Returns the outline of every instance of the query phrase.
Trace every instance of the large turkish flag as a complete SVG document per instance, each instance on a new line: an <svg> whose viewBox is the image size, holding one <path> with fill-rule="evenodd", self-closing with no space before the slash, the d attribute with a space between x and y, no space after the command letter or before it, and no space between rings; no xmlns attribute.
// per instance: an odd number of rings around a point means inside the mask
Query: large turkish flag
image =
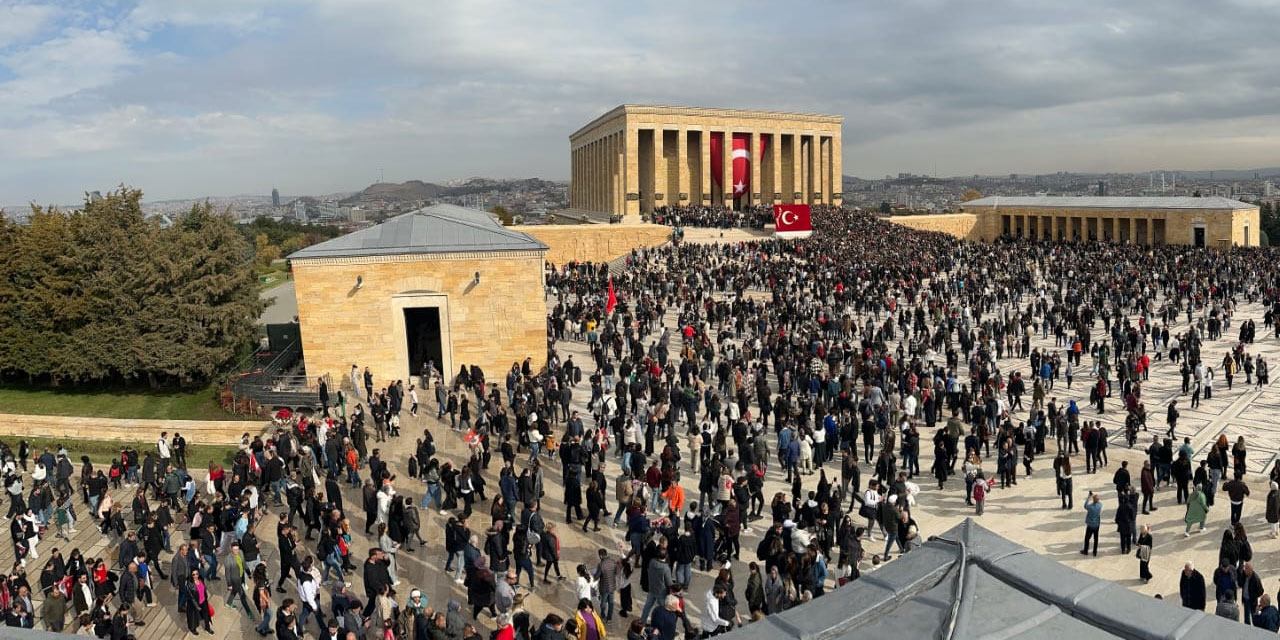
<svg viewBox="0 0 1280 640"><path fill-rule="evenodd" d="M731 139L731 185L722 185L724 133L712 132L709 138L710 166L714 188L732 193L732 199L747 196L751 189L751 176L750 133L733 133ZM759 155L763 157L770 136L761 135Z"/></svg>
<svg viewBox="0 0 1280 640"><path fill-rule="evenodd" d="M806 204L793 204L791 205L774 205L775 236L779 238L804 238L812 235L812 227L810 206Z"/></svg>

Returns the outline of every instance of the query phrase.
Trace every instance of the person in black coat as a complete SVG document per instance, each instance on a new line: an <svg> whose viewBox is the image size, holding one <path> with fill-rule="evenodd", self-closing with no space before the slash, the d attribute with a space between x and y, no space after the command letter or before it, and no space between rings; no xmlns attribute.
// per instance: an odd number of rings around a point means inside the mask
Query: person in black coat
<svg viewBox="0 0 1280 640"><path fill-rule="evenodd" d="M390 587L392 583L388 567L388 560L385 555L379 548L369 549L369 555L363 569L363 576L367 602L373 602L383 586Z"/></svg>
<svg viewBox="0 0 1280 640"><path fill-rule="evenodd" d="M1184 566L1180 579L1180 594L1182 607L1203 611L1206 605L1206 589L1204 577L1199 571L1195 569L1193 563L1188 561Z"/></svg>
<svg viewBox="0 0 1280 640"><path fill-rule="evenodd" d="M496 588L493 572L483 567L468 570L468 576L466 582L468 602L473 608L473 618L477 619L480 612L487 608L492 616L496 619L497 615L494 605L494 595Z"/></svg>
<svg viewBox="0 0 1280 640"><path fill-rule="evenodd" d="M564 499L566 515L566 522L571 525L574 521L573 517L575 513L580 521L585 519L582 508L582 488L576 473L571 472L564 477Z"/></svg>

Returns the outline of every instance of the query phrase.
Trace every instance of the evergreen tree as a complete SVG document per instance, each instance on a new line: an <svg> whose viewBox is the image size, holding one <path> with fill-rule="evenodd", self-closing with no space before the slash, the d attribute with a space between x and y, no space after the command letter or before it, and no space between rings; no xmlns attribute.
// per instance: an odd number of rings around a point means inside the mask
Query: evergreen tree
<svg viewBox="0 0 1280 640"><path fill-rule="evenodd" d="M0 324L0 372L59 384L83 382L131 382L146 379L152 386L167 383L189 384L212 378L254 338L256 321L265 306L257 295L252 248L225 214L216 214L208 204L198 205L176 226L166 229L146 220L140 207L141 191L122 188L102 198L87 200L82 211L68 212L35 208L25 228L0 221L0 312L8 321Z"/></svg>
<svg viewBox="0 0 1280 640"><path fill-rule="evenodd" d="M256 276L252 268L254 256L253 248L238 231L228 215L216 212L208 202L195 205L179 224L161 233L166 269L161 278L163 285L150 293L147 303L148 330L156 336L156 346L146 369L176 378L182 383L212 377L243 347L252 340L256 332L256 321L266 306L256 289Z"/></svg>

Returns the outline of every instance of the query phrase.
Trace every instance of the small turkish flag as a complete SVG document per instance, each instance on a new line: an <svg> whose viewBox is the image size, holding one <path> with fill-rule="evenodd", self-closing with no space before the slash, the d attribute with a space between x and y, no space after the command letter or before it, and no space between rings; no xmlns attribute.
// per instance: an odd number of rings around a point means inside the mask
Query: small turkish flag
<svg viewBox="0 0 1280 640"><path fill-rule="evenodd" d="M774 205L775 235L780 238L800 238L809 237L812 233L812 227L810 206L806 204L796 204L792 205Z"/></svg>
<svg viewBox="0 0 1280 640"><path fill-rule="evenodd" d="M612 278L610 278L608 284L608 293L606 305L606 314L611 314L616 306L617 300L614 289Z"/></svg>

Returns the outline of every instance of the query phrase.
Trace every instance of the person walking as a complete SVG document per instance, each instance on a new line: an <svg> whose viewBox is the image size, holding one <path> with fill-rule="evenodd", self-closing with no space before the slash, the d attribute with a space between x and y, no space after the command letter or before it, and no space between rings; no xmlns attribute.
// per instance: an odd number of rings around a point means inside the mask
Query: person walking
<svg viewBox="0 0 1280 640"><path fill-rule="evenodd" d="M1153 538L1151 532L1151 528L1149 524L1144 523L1141 528L1141 533L1138 538L1136 554L1139 560L1139 577L1144 583L1148 583L1153 576L1150 571L1149 567L1153 545Z"/></svg>
<svg viewBox="0 0 1280 640"><path fill-rule="evenodd" d="M1265 517L1270 527L1270 536L1273 538L1280 536L1280 483L1272 481L1269 483L1270 489L1266 499Z"/></svg>
<svg viewBox="0 0 1280 640"><path fill-rule="evenodd" d="M1186 527L1184 533L1184 537L1190 537L1193 523L1199 525L1197 532L1202 532L1207 517L1208 505L1200 484L1195 484L1192 493L1188 498L1184 520Z"/></svg>
<svg viewBox="0 0 1280 640"><path fill-rule="evenodd" d="M1140 474L1140 485L1142 496L1142 514L1148 516L1150 512L1158 510L1154 505L1154 493L1156 484L1156 480L1154 472L1151 466L1151 462L1148 460L1143 462L1143 467Z"/></svg>
<svg viewBox="0 0 1280 640"><path fill-rule="evenodd" d="M1243 473L1236 472L1233 478L1222 486L1228 495L1230 507L1230 521L1232 525L1239 523L1241 518L1244 498L1250 495L1250 491L1247 485L1243 480Z"/></svg>
<svg viewBox="0 0 1280 640"><path fill-rule="evenodd" d="M198 630L202 623L204 631L212 635L213 631L211 624L211 607L206 583L200 576L198 569L192 569L189 577L184 583L182 588L184 592L186 603L186 620L189 633L194 636L199 634Z"/></svg>
<svg viewBox="0 0 1280 640"><path fill-rule="evenodd" d="M1086 514L1085 522L1086 526L1084 545L1080 552L1083 555L1088 555L1090 540L1093 542L1092 555L1097 557L1097 548L1101 517L1102 506L1099 495L1090 491L1085 501L1084 507Z"/></svg>
<svg viewBox="0 0 1280 640"><path fill-rule="evenodd" d="M1184 565L1180 579L1179 592L1182 606L1194 610L1203 611L1206 604L1206 584L1203 575L1196 569L1191 561L1187 561Z"/></svg>
<svg viewBox="0 0 1280 640"><path fill-rule="evenodd" d="M1120 492L1117 507L1114 518L1121 541L1121 553L1127 555L1130 550L1134 535L1132 528L1135 517L1130 499L1130 489L1126 486Z"/></svg>

